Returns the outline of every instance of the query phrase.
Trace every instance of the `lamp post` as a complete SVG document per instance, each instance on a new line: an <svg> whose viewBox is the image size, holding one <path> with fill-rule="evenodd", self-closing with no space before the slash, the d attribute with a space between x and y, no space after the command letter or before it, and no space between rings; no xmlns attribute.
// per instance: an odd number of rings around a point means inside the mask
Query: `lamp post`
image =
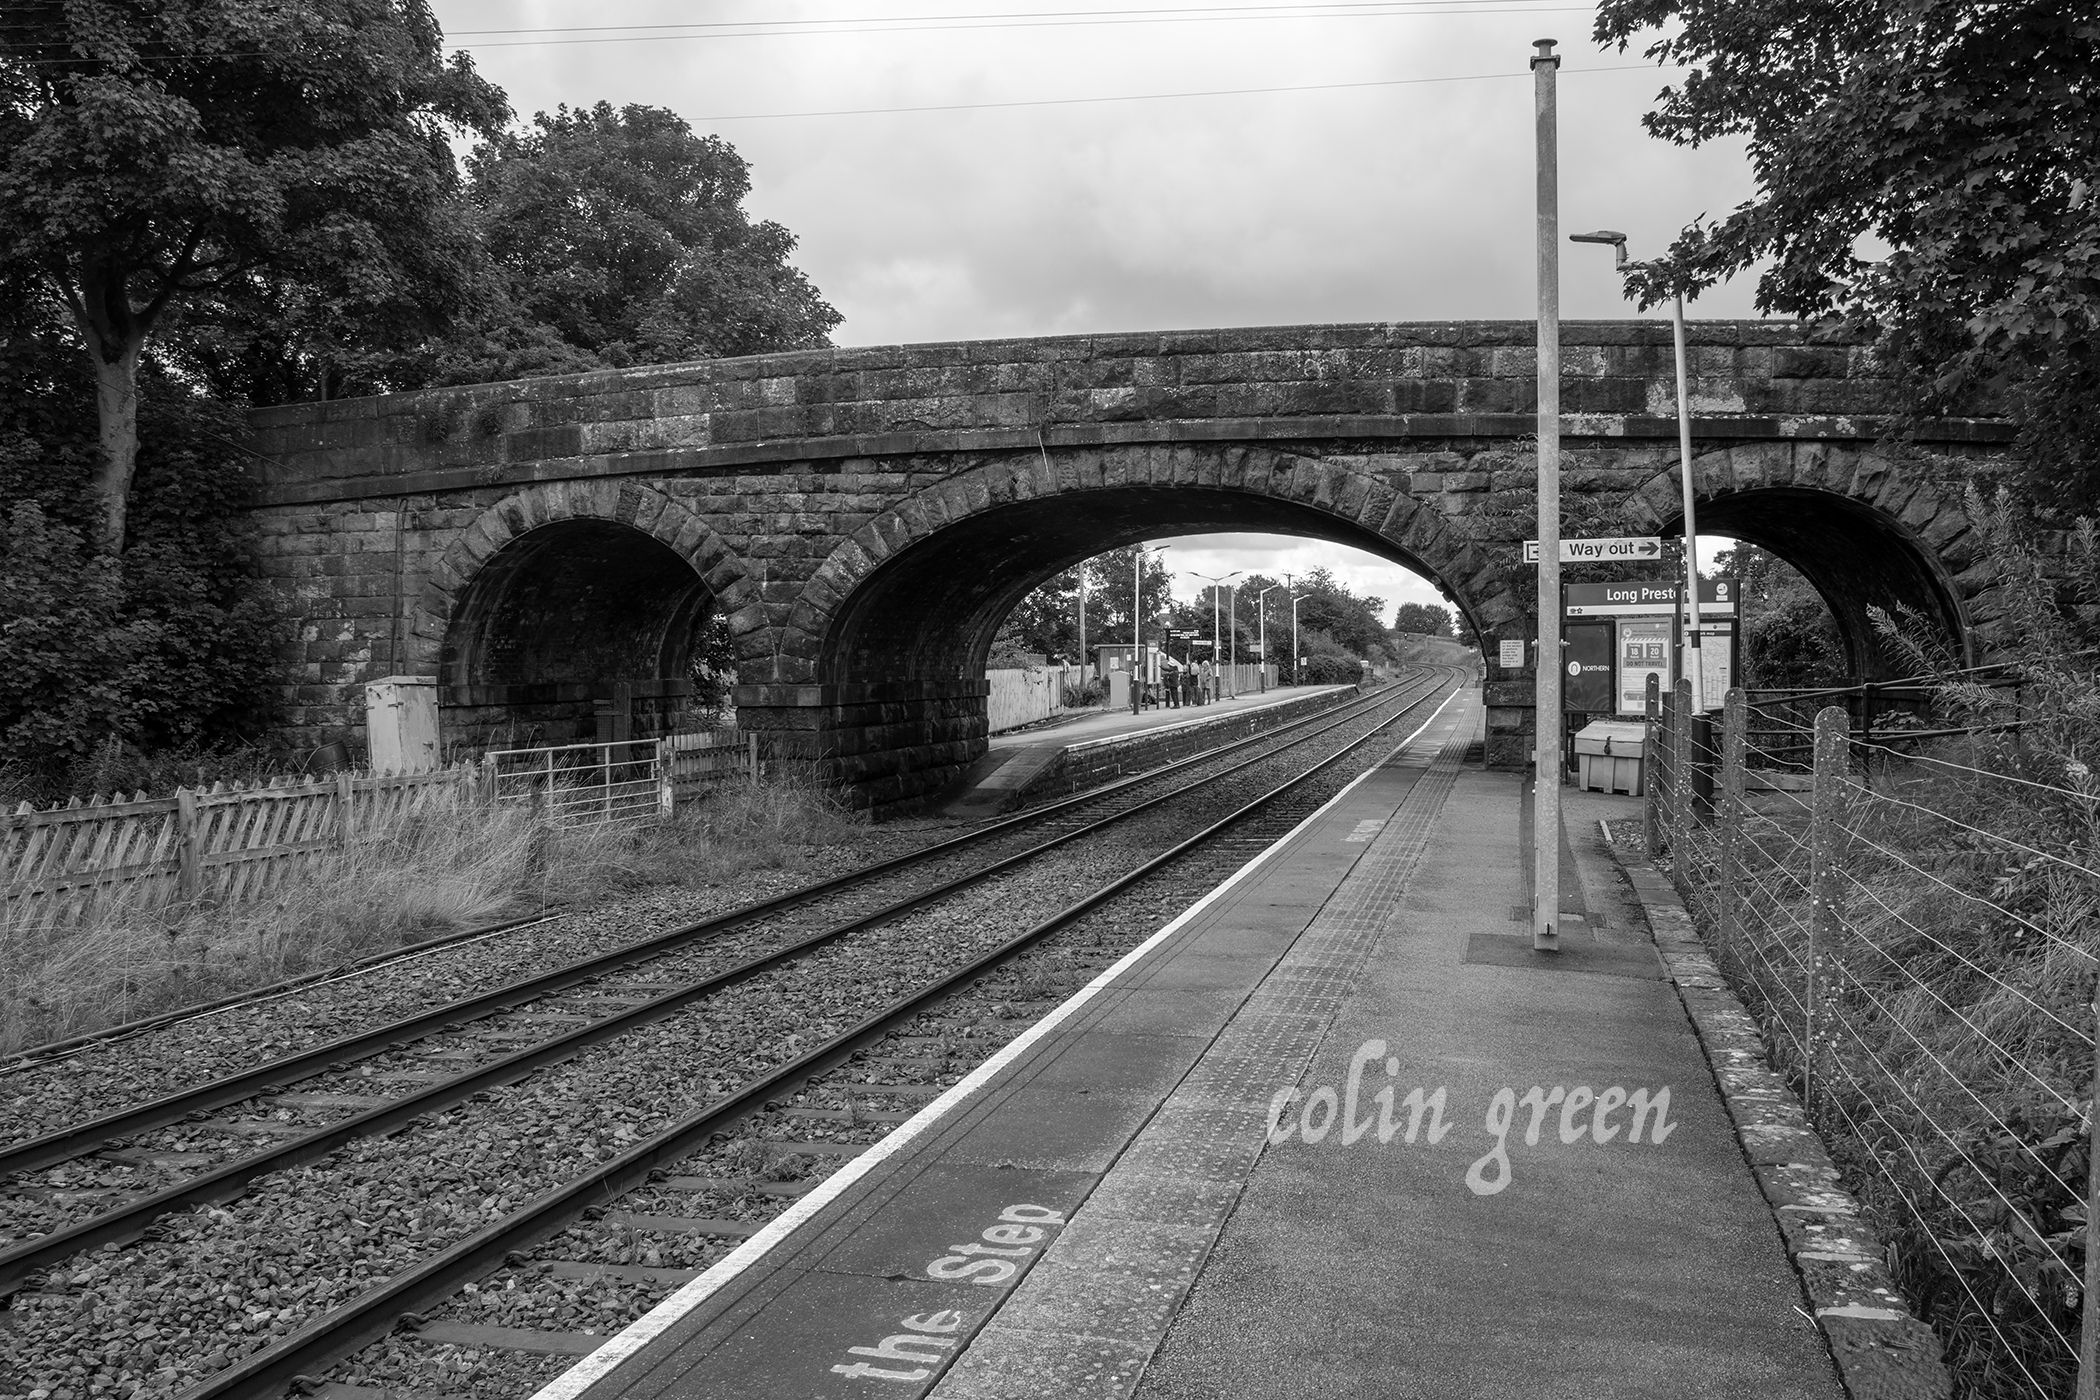
<svg viewBox="0 0 2100 1400"><path fill-rule="evenodd" d="M1284 585L1272 585L1260 591L1257 601L1260 640L1259 645L1262 682L1262 691L1266 691L1266 670L1268 663L1268 654L1266 646L1266 620L1265 599L1267 593Z"/></svg>
<svg viewBox="0 0 2100 1400"><path fill-rule="evenodd" d="M1227 580L1238 576L1241 571L1235 570L1223 576L1211 576L1195 573L1194 577L1201 578L1213 584L1214 633L1212 662L1214 670L1213 685L1217 685L1219 668L1223 659L1219 595ZM1214 693L1212 699L1220 697Z"/></svg>
<svg viewBox="0 0 2100 1400"><path fill-rule="evenodd" d="M1133 666L1132 674L1133 714L1141 713L1144 672L1142 645L1142 566L1147 545L1141 541L1134 546L1133 571ZM1172 546L1162 545L1156 548L1162 552Z"/></svg>
<svg viewBox="0 0 2100 1400"><path fill-rule="evenodd" d="M1086 617L1087 563L1083 560L1078 567L1078 646L1083 682L1085 681L1090 658L1087 651L1086 634Z"/></svg>
<svg viewBox="0 0 2100 1400"><path fill-rule="evenodd" d="M1673 294L1673 332L1677 405L1680 443L1680 472L1686 600L1689 622L1686 637L1685 667L1695 713L1705 712L1703 653L1701 649L1701 617L1696 554L1696 529L1688 391L1684 299L1681 287ZM1602 230L1569 236L1573 242L1609 244L1615 249L1615 270L1623 271L1627 264L1626 235L1618 231Z"/></svg>
<svg viewBox="0 0 2100 1400"><path fill-rule="evenodd" d="M1303 657L1299 653L1298 630L1298 607L1305 595L1292 593L1292 620L1291 631L1293 662L1293 686L1303 685L1302 670Z"/></svg>

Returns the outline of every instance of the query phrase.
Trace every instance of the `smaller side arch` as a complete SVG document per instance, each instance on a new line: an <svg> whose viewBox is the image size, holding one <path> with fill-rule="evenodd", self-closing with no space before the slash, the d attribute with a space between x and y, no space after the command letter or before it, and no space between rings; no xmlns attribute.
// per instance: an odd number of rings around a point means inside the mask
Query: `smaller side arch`
<svg viewBox="0 0 2100 1400"><path fill-rule="evenodd" d="M435 676L448 737L501 744L640 737L703 718L711 705L696 699L693 683L711 673L693 668L749 586L740 563L703 520L662 492L634 482L548 483L506 496L479 514L431 568L421 588L410 656L422 674Z"/></svg>
<svg viewBox="0 0 2100 1400"><path fill-rule="evenodd" d="M1857 675L1884 678L1903 668L1880 641L1869 619L1869 608L1912 610L1930 621L1954 657L1974 660L1975 533L1956 486L1920 463L1900 462L1885 453L1821 443L1770 442L1729 446L1694 456L1692 477L1700 532L1739 538L1774 553L1803 574L1829 605ZM1628 514L1634 524L1665 534L1682 530L1681 481L1674 462L1628 496Z"/></svg>
<svg viewBox="0 0 2100 1400"><path fill-rule="evenodd" d="M717 533L698 515L662 491L635 481L600 481L542 483L515 492L490 505L460 533L428 569L411 616L406 656L416 674L437 675L447 634L457 614L460 600L487 563L528 532L561 521L598 521L627 526L667 547L690 565L713 596L717 612L734 617L750 608L757 594L746 568Z"/></svg>

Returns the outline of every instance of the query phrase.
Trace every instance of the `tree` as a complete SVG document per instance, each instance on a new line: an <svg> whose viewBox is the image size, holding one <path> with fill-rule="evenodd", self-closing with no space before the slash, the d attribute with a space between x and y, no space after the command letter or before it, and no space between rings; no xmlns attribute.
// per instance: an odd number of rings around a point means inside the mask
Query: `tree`
<svg viewBox="0 0 2100 1400"><path fill-rule="evenodd" d="M1024 653L1079 659L1078 612L1079 570L1071 570L1049 579L1026 595L999 627L993 646L994 655Z"/></svg>
<svg viewBox="0 0 2100 1400"><path fill-rule="evenodd" d="M448 132L497 130L507 113L501 92L478 77L466 56L441 57L439 28L425 0L311 0L263 5L224 0L138 5L106 0L16 0L0 52L0 268L63 307L94 368L101 456L93 471L101 549L120 553L138 448L138 376L141 357L157 329L180 308L248 294L258 278L274 278L359 309L393 306L401 316L440 317L454 309L471 242L450 227L458 183Z"/></svg>
<svg viewBox="0 0 2100 1400"><path fill-rule="evenodd" d="M2032 471L2073 488L2058 503L2080 508L2100 489L2100 77L2100 17L2088 0L1786 0L1757 4L1700 4L1685 0L1602 0L1594 32L1599 43L1625 48L1648 33L1646 56L1692 67L1685 81L1665 88L1644 124L1653 135L1688 147L1735 135L1747 139L1758 194L1724 218L1688 226L1665 256L1628 270L1644 308L1682 288L1690 293L1770 259L1757 285L1760 310L1809 318L1834 317L1877 337L1888 362L1909 372L1920 408L1947 410L1999 391L2022 422L2021 451ZM1862 256L1863 239L1887 245L1885 259Z"/></svg>
<svg viewBox="0 0 2100 1400"><path fill-rule="evenodd" d="M1324 632L1348 653L1358 658L1368 658L1385 643L1387 633L1381 618L1385 601L1376 597L1358 597L1321 567L1298 581L1297 588L1302 598L1298 611L1300 628Z"/></svg>
<svg viewBox="0 0 2100 1400"><path fill-rule="evenodd" d="M1392 630L1399 633L1437 637L1452 636L1451 627L1452 614L1449 610L1438 606L1414 603L1402 603L1397 610Z"/></svg>
<svg viewBox="0 0 2100 1400"><path fill-rule="evenodd" d="M1738 670L1738 683L1749 688L1811 688L1849 684L1850 672L1844 643L1829 608L1806 578L1780 558L1755 545L1741 543L1717 556L1712 573L1738 578L1739 631L1743 653Z"/></svg>
<svg viewBox="0 0 2100 1400"><path fill-rule="evenodd" d="M469 188L485 243L506 277L507 299L487 317L438 348L432 378L468 382L580 367L661 363L825 346L841 317L787 259L797 239L776 221L752 222L741 205L750 188L749 168L730 144L715 136L696 136L680 116L660 107L599 104L536 114L529 128L497 135L468 156Z"/></svg>
<svg viewBox="0 0 2100 1400"><path fill-rule="evenodd" d="M1088 645L1127 644L1131 640L1134 559L1137 545L1109 551L1088 560L1082 567L1088 571L1089 585ZM1164 641L1164 617L1170 605L1171 574L1162 560L1149 551L1144 554L1140 595L1145 637L1148 642Z"/></svg>

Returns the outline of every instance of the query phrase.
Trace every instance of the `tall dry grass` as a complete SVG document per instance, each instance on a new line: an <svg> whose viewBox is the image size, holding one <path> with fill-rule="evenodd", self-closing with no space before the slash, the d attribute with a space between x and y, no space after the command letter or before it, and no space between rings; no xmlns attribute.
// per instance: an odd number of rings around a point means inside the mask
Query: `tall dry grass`
<svg viewBox="0 0 2100 1400"><path fill-rule="evenodd" d="M863 823L809 783L785 780L763 784L719 783L669 821L556 829L537 825L525 808L483 806L451 789L437 789L402 817L292 870L263 898L243 903L145 906L112 897L56 932L25 933L0 924L0 1055L334 968L451 932L551 909L581 907L656 888L728 885L753 872L802 870L865 830Z"/></svg>

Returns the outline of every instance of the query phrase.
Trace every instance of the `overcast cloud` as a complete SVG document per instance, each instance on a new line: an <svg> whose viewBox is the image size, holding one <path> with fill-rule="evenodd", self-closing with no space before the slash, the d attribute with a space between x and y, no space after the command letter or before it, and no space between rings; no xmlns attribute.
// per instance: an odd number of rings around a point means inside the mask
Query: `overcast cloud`
<svg viewBox="0 0 2100 1400"><path fill-rule="evenodd" d="M1192 0L1113 5L1107 0L771 0L770 4L652 0L436 0L449 39L468 48L521 114L602 100L665 106L732 142L753 168L752 214L780 221L802 239L796 262L846 318L834 340L853 345L1087 332L1374 320L1530 319L1534 313L1531 40L1559 38L1562 229L1616 228L1630 233L1634 255L1662 246L1686 220L1731 209L1753 188L1739 146L1685 152L1648 138L1638 124L1667 75L1589 43L1592 9L1551 3L1283 4L1287 18L1245 18L1246 7L1202 9L1203 21L1127 22L1133 14L1192 8ZM1432 585L1376 557L1317 542L1253 536L1184 537L1169 556L1183 597L1203 586L1187 572L1300 572L1324 562L1356 590L1399 601L1440 601ZM1564 247L1562 314L1569 319L1628 316L1606 248ZM566 26L727 24L816 20L836 32L604 42L607 32L470 33ZM1449 78L1401 86L884 114L861 110ZM1705 296L1694 315L1753 315L1748 280ZM967 16L1026 15L1115 21L971 28ZM926 28L882 33L877 20L924 16Z"/></svg>

